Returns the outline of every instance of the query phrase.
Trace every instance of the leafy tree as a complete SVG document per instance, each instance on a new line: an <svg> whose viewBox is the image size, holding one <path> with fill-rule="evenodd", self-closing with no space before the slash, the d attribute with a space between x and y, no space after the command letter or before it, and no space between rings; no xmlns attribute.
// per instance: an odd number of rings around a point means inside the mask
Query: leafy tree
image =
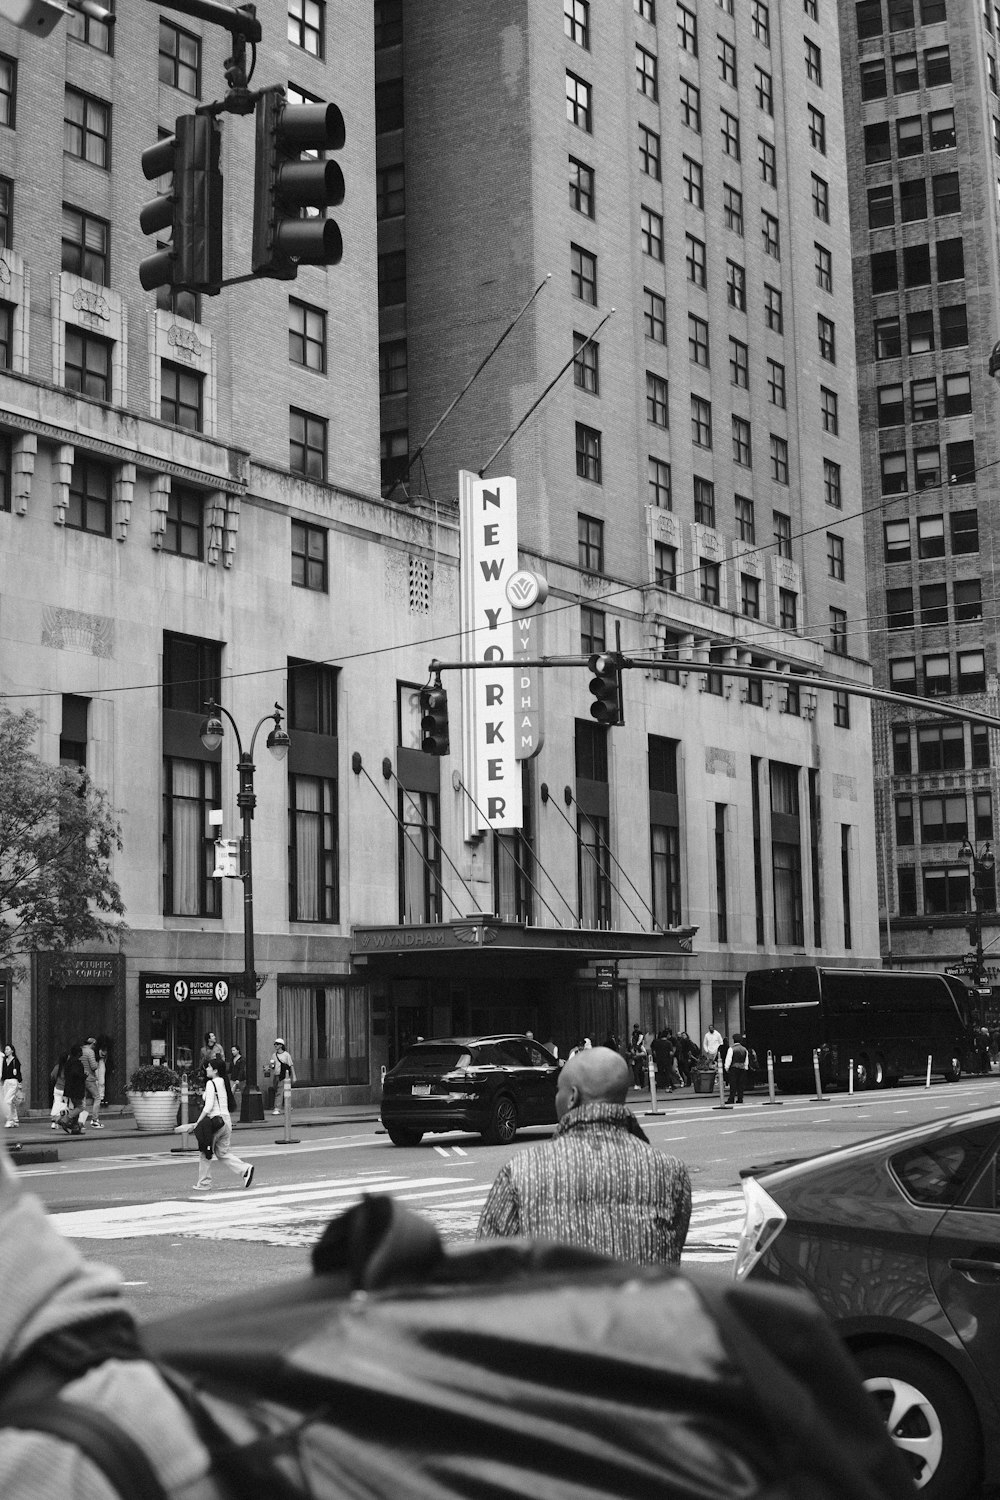
<svg viewBox="0 0 1000 1500"><path fill-rule="evenodd" d="M16 959L33 951L64 951L99 939L113 944L128 931L123 922L124 905L110 866L115 851L122 848L120 827L105 793L78 769L54 766L39 759L32 748L38 726L37 717L29 711L17 713L0 704L0 965L16 965Z"/></svg>

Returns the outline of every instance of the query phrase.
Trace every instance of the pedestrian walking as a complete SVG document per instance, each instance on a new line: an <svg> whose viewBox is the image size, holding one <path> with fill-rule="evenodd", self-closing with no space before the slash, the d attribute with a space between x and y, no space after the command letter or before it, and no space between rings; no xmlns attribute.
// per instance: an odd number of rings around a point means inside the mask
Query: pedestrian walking
<svg viewBox="0 0 1000 1500"><path fill-rule="evenodd" d="M724 1063L724 1071L729 1081L728 1103L731 1105L744 1103L744 1092L749 1056L749 1052L743 1041L742 1033L736 1032L728 1049Z"/></svg>
<svg viewBox="0 0 1000 1500"><path fill-rule="evenodd" d="M669 1092L674 1092L675 1044L671 1033L668 1028L663 1028L654 1040L652 1049L658 1086Z"/></svg>
<svg viewBox="0 0 1000 1500"><path fill-rule="evenodd" d="M68 1056L68 1052L64 1052L57 1060L50 1073L50 1079L53 1089L53 1095L50 1113L51 1122L50 1129L57 1129L59 1119L65 1108L65 1069Z"/></svg>
<svg viewBox="0 0 1000 1500"><path fill-rule="evenodd" d="M97 1037L89 1036L81 1050L81 1060L84 1068L85 1080L85 1105L90 1124L95 1128L104 1128L99 1118L102 1089L100 1082L97 1055Z"/></svg>
<svg viewBox="0 0 1000 1500"><path fill-rule="evenodd" d="M199 1053L199 1081L204 1082L206 1064L210 1058L225 1063L225 1052L214 1031L207 1031L204 1035L204 1042Z"/></svg>
<svg viewBox="0 0 1000 1500"><path fill-rule="evenodd" d="M635 1264L678 1263L688 1229L691 1211L691 1186L685 1165L653 1147L626 1104L630 1073L624 1057L602 1046L573 1054L562 1068L556 1095L557 1128L552 1140L521 1150L502 1167L490 1190L477 1227L477 1238L532 1236L573 1244Z"/></svg>
<svg viewBox="0 0 1000 1500"><path fill-rule="evenodd" d="M296 1077L293 1059L287 1050L284 1038L275 1038L274 1051L270 1060L270 1065L275 1088L273 1114L278 1115L282 1113L285 1089L285 1080L290 1079L293 1083Z"/></svg>
<svg viewBox="0 0 1000 1500"><path fill-rule="evenodd" d="M980 1074L988 1074L990 1070L990 1035L987 1027L983 1026L977 1033L975 1042L979 1065Z"/></svg>
<svg viewBox="0 0 1000 1500"><path fill-rule="evenodd" d="M706 1063L714 1067L716 1063L718 1053L723 1044L724 1038L713 1021L705 1033L702 1044L702 1050Z"/></svg>
<svg viewBox="0 0 1000 1500"><path fill-rule="evenodd" d="M633 1086L637 1089L643 1088L648 1080L648 1057L640 1028L637 1023L633 1028L629 1046L629 1059L631 1063L633 1074Z"/></svg>
<svg viewBox="0 0 1000 1500"><path fill-rule="evenodd" d="M97 1060L97 1079L100 1105L103 1109L108 1106L107 1091L107 1080L110 1069L110 1038L105 1035L100 1035L97 1040L96 1050Z"/></svg>
<svg viewBox="0 0 1000 1500"><path fill-rule="evenodd" d="M206 1076L202 1111L195 1121L175 1127L176 1133L189 1133L195 1131L201 1121L212 1123L221 1119L221 1125L215 1128L214 1138L198 1154L198 1176L194 1190L209 1191L212 1185L212 1160L216 1160L240 1177L244 1188L251 1186L255 1167L239 1158L231 1152L232 1125L231 1110L235 1101L224 1063L210 1056L205 1063Z"/></svg>
<svg viewBox="0 0 1000 1500"><path fill-rule="evenodd" d="M235 1098L236 1107L239 1112L246 1083L246 1064L242 1054L237 1046L233 1045L231 1049L231 1056L228 1071L230 1081Z"/></svg>
<svg viewBox="0 0 1000 1500"><path fill-rule="evenodd" d="M23 1077L20 1061L12 1044L8 1043L4 1046L3 1060L0 1066L0 1094L5 1114L5 1128L15 1128L19 1127L18 1103L23 1101Z"/></svg>
<svg viewBox="0 0 1000 1500"><path fill-rule="evenodd" d="M698 1047L686 1030L680 1033L677 1039L677 1065L683 1081L684 1086L690 1086L692 1082L692 1073L699 1055Z"/></svg>

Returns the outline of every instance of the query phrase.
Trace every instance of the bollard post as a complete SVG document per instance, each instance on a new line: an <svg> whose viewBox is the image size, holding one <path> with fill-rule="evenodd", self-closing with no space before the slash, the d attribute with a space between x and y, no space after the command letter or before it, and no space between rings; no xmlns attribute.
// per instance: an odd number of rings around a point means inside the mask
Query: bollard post
<svg viewBox="0 0 1000 1500"><path fill-rule="evenodd" d="M189 1078L186 1071L181 1073L180 1092L180 1124L186 1126L189 1122ZM187 1153L196 1143L192 1134L183 1131L180 1138L180 1146L172 1147L171 1152Z"/></svg>
<svg viewBox="0 0 1000 1500"><path fill-rule="evenodd" d="M727 1103L725 1097L724 1065L721 1055L717 1055L717 1077L719 1096L719 1103L712 1108L716 1110L726 1110L734 1107Z"/></svg>
<svg viewBox="0 0 1000 1500"><path fill-rule="evenodd" d="M853 1095L855 1078L854 1073L854 1058L849 1058L849 1095Z"/></svg>
<svg viewBox="0 0 1000 1500"><path fill-rule="evenodd" d="M824 1099L820 1070L819 1053L819 1049L813 1049L813 1064L816 1093L813 1097L817 1099Z"/></svg>
<svg viewBox="0 0 1000 1500"><path fill-rule="evenodd" d="M656 1076L653 1056L650 1051L647 1061L651 1108L644 1113L648 1115L659 1115L665 1113L657 1105Z"/></svg>
<svg viewBox="0 0 1000 1500"><path fill-rule="evenodd" d="M292 1091L291 1078L287 1076L283 1081L284 1096L283 1100L284 1118L284 1128L282 1140L275 1143L282 1144L299 1144L298 1138L293 1138L291 1134L291 1095Z"/></svg>
<svg viewBox="0 0 1000 1500"><path fill-rule="evenodd" d="M931 1081L932 1055L929 1053L927 1060L926 1078L925 1087L930 1087Z"/></svg>
<svg viewBox="0 0 1000 1500"><path fill-rule="evenodd" d="M768 1089L769 1096L768 1100L763 1103L762 1107L779 1106L783 1104L783 1101L778 1101L775 1096L775 1084L773 1052L769 1049L767 1052L767 1067Z"/></svg>

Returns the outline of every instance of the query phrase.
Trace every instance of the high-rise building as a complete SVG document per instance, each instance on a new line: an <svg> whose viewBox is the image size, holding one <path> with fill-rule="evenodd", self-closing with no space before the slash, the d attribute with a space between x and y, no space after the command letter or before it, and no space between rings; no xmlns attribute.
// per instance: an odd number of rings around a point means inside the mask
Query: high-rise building
<svg viewBox="0 0 1000 1500"><path fill-rule="evenodd" d="M839 6L853 246L871 657L878 685L997 716L996 592L992 580L999 495L995 464L1000 395L987 370L997 331L1000 243L1000 8L945 0L867 0ZM987 967L995 979L996 889L992 859L998 742L995 729L917 709L880 705L874 716L882 948L898 964L939 967L963 963L976 944L975 907L980 907Z"/></svg>

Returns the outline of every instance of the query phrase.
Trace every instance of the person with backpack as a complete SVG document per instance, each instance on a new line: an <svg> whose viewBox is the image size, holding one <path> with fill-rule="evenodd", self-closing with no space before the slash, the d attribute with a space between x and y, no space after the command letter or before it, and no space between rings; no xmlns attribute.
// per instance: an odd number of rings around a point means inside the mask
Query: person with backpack
<svg viewBox="0 0 1000 1500"><path fill-rule="evenodd" d="M272 1113L277 1116L282 1113L284 1105L285 1080L290 1079L293 1083L296 1077L293 1060L286 1047L284 1038L275 1038L274 1051L269 1063L274 1084L274 1101Z"/></svg>
<svg viewBox="0 0 1000 1500"><path fill-rule="evenodd" d="M735 1032L725 1058L724 1070L729 1082L729 1092L727 1102L731 1105L744 1103L744 1090L749 1057L748 1048L744 1045L741 1033Z"/></svg>
<svg viewBox="0 0 1000 1500"><path fill-rule="evenodd" d="M230 1110L235 1106L235 1100L225 1067L220 1058L208 1057L205 1063L206 1080L204 1087L202 1111L195 1121L175 1127L176 1133L196 1132L203 1121L215 1134L206 1138L206 1145L198 1154L198 1177L195 1186L196 1191L210 1191L212 1184L211 1170L213 1158L241 1177L243 1188L250 1188L254 1174L254 1166L241 1160L231 1152L232 1122Z"/></svg>

